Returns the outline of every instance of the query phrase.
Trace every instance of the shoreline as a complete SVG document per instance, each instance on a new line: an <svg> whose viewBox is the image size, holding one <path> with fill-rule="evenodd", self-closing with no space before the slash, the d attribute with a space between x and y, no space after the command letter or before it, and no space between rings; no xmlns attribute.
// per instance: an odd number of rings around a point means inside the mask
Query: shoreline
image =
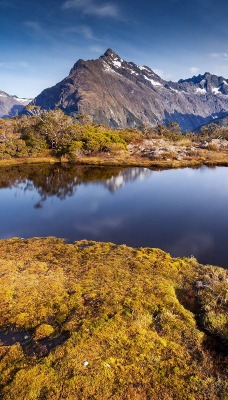
<svg viewBox="0 0 228 400"><path fill-rule="evenodd" d="M155 168L174 169L188 167L213 166L211 167L221 166L228 167L228 154L216 152L203 157L179 160L169 159L162 159L152 160L148 158L138 157L137 158L121 155L121 157L94 157L96 156L81 157L73 161L66 158L48 157L41 157L21 158L4 160L0 160L0 168L4 167L21 165L36 164L63 164L68 163L74 165L100 166L127 167L138 167Z"/></svg>

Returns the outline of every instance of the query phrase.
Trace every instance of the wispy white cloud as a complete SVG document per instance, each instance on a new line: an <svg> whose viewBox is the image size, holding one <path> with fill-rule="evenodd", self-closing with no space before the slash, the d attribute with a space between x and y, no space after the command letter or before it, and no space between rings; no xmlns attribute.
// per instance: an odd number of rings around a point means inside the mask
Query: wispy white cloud
<svg viewBox="0 0 228 400"><path fill-rule="evenodd" d="M197 67L190 67L189 69L192 74L194 74L194 75L199 73L200 69Z"/></svg>
<svg viewBox="0 0 228 400"><path fill-rule="evenodd" d="M164 74L164 71L158 68L153 68L153 71L158 75L161 77L164 76L165 72Z"/></svg>
<svg viewBox="0 0 228 400"><path fill-rule="evenodd" d="M46 42L46 41L54 43L56 39L56 36L58 36L59 32L57 31L53 33L54 32L51 32L47 25L44 25L37 21L29 20L24 22L24 25L27 30L27 32L38 39Z"/></svg>
<svg viewBox="0 0 228 400"><path fill-rule="evenodd" d="M65 29L64 28L64 32L71 33L78 33L85 37L87 39L92 40L96 40L96 38L93 33L92 29L88 26L84 25L80 26L75 26L69 27Z"/></svg>
<svg viewBox="0 0 228 400"><path fill-rule="evenodd" d="M152 70L159 76L163 79L168 80L172 79L172 74L170 73L165 72L159 68L153 68L152 66Z"/></svg>
<svg viewBox="0 0 228 400"><path fill-rule="evenodd" d="M16 62L12 61L7 61L5 62L0 62L0 68L4 69L8 69L23 68L28 68L29 66L29 64L27 62L23 61Z"/></svg>
<svg viewBox="0 0 228 400"><path fill-rule="evenodd" d="M210 52L210 57L217 59L223 59L228 60L228 52L212 52L211 54Z"/></svg>
<svg viewBox="0 0 228 400"><path fill-rule="evenodd" d="M119 16L119 11L116 5L115 4L110 2L106 3L98 3L97 1L93 0L66 0L63 4L62 8L65 9L76 9L80 10L84 13L86 14L95 15L101 17L107 17L118 18Z"/></svg>
<svg viewBox="0 0 228 400"><path fill-rule="evenodd" d="M31 21L33 20L29 21L25 21L24 24L25 26L35 33L43 33L44 31L44 30L42 26L39 22L35 21Z"/></svg>
<svg viewBox="0 0 228 400"><path fill-rule="evenodd" d="M106 49L98 46L90 46L89 48L89 52L90 51L93 53L99 54L100 55L104 53L105 50Z"/></svg>

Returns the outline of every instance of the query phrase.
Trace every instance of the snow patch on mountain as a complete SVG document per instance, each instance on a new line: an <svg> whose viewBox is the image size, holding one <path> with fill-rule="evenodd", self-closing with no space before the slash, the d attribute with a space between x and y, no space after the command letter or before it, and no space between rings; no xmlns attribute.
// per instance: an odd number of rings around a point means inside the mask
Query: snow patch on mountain
<svg viewBox="0 0 228 400"><path fill-rule="evenodd" d="M120 68L122 65L121 61L117 59L114 59L112 62L112 63L116 68Z"/></svg>
<svg viewBox="0 0 228 400"><path fill-rule="evenodd" d="M213 91L211 92L217 95L221 94L220 87L215 87L214 88L213 87L211 91Z"/></svg>
<svg viewBox="0 0 228 400"><path fill-rule="evenodd" d="M196 93L201 94L206 94L207 92L205 88L197 88L196 91Z"/></svg>
<svg viewBox="0 0 228 400"><path fill-rule="evenodd" d="M162 86L162 84L161 83L149 78L145 75L142 76L154 86Z"/></svg>
<svg viewBox="0 0 228 400"><path fill-rule="evenodd" d="M136 66L141 70L145 70L151 72L151 69L149 67L143 66Z"/></svg>
<svg viewBox="0 0 228 400"><path fill-rule="evenodd" d="M113 70L109 64L104 61L103 60L104 69L106 72L116 74L122 76L114 70Z"/></svg>
<svg viewBox="0 0 228 400"><path fill-rule="evenodd" d="M20 98L16 96L12 96L15 100L21 103L23 103L27 104L33 99Z"/></svg>
<svg viewBox="0 0 228 400"><path fill-rule="evenodd" d="M170 89L175 92L179 94L180 94L180 91L176 89L170 87L169 89Z"/></svg>

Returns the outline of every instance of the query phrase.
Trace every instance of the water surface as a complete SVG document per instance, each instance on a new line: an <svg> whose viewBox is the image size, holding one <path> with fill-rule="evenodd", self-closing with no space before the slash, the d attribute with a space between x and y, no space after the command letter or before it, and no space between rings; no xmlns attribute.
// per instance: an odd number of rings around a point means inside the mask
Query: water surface
<svg viewBox="0 0 228 400"><path fill-rule="evenodd" d="M141 168L130 168L126 169L89 167L38 165L40 166L21 166L0 168L0 238L16 237L51 236L63 237L71 242L82 239L88 239L102 241L110 241L118 244L123 243L134 247L144 246L161 248L175 256L196 256L200 262L228 267L228 168L224 167L169 170L157 171Z"/></svg>

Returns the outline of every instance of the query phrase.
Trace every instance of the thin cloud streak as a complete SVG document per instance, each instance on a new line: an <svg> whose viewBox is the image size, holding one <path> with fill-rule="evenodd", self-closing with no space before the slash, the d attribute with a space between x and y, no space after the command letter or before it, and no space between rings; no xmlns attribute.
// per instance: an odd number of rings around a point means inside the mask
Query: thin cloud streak
<svg viewBox="0 0 228 400"><path fill-rule="evenodd" d="M168 80L172 79L172 74L170 73L165 72L159 68L154 68L152 64L151 66L152 70L159 76L163 79Z"/></svg>
<svg viewBox="0 0 228 400"><path fill-rule="evenodd" d="M108 17L117 18L119 17L119 13L118 9L115 4L110 3L106 3L98 4L96 1L92 0L68 0L63 3L62 9L77 9L82 11L83 13L97 16L102 17Z"/></svg>
<svg viewBox="0 0 228 400"><path fill-rule="evenodd" d="M100 55L104 53L105 52L105 48L102 48L98 46L91 46L89 49L89 51Z"/></svg>
<svg viewBox="0 0 228 400"><path fill-rule="evenodd" d="M228 60L228 52L223 52L215 53L217 52L212 52L211 54L210 52L210 57L219 59L223 59Z"/></svg>
<svg viewBox="0 0 228 400"><path fill-rule="evenodd" d="M35 33L43 33L44 31L44 30L40 23L35 21L26 21L25 20L24 25L27 27Z"/></svg>
<svg viewBox="0 0 228 400"><path fill-rule="evenodd" d="M22 61L23 62L0 62L0 68L12 69L17 68L28 68L29 66L30 65L26 62Z"/></svg>
<svg viewBox="0 0 228 400"><path fill-rule="evenodd" d="M53 33L47 25L44 25L37 21L29 20L23 22L24 27L27 28L28 33L36 38L36 39L51 43L56 43L56 37L60 36L59 35L59 32L57 31Z"/></svg>
<svg viewBox="0 0 228 400"><path fill-rule="evenodd" d="M199 73L200 69L197 67L190 67L189 69L192 74L194 74L194 75Z"/></svg>
<svg viewBox="0 0 228 400"><path fill-rule="evenodd" d="M69 33L78 33L85 37L87 39L92 40L96 40L96 38L93 33L92 29L88 26L84 25L81 26L69 27L65 29L64 28L64 32Z"/></svg>

